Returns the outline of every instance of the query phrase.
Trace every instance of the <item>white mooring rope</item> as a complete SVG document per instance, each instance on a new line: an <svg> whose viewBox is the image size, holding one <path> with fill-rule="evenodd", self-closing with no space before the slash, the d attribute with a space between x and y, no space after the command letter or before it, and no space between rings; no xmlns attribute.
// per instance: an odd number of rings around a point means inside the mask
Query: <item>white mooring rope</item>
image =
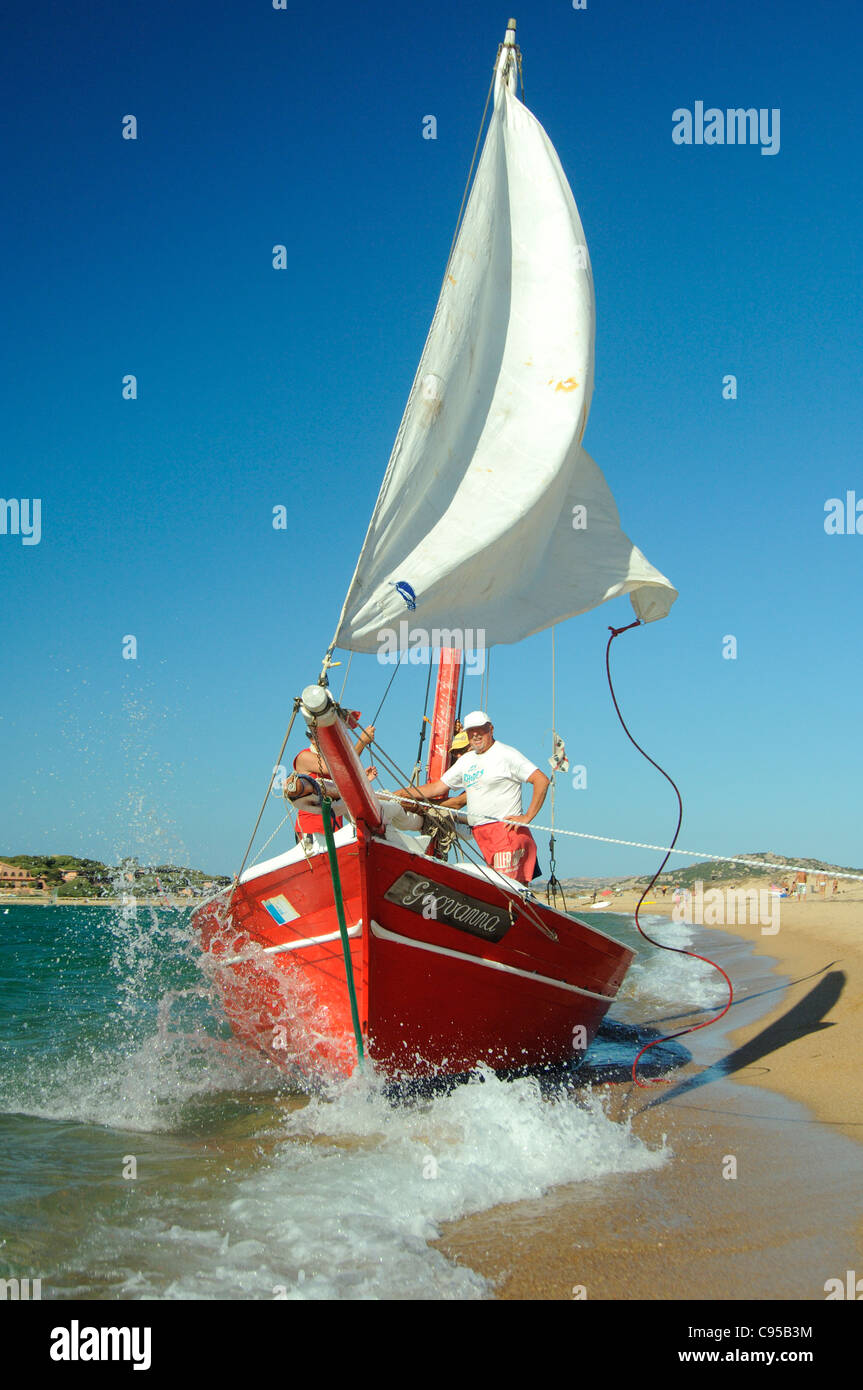
<svg viewBox="0 0 863 1390"><path fill-rule="evenodd" d="M692 851L655 844L568 830L531 822L529 828L550 833L661 852L668 852L694 858L754 867L764 867L779 873L797 871L813 874L822 873L826 876L863 882L863 874L855 874L832 869L813 869L811 865L801 865L713 854L702 851ZM516 825L525 823L501 818L502 822ZM436 803L417 801L420 806L432 806Z"/></svg>

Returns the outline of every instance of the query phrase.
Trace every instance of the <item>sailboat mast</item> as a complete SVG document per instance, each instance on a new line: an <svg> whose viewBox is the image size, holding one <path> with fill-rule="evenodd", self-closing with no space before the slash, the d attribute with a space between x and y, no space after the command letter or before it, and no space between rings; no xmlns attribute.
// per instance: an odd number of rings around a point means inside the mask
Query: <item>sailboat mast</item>
<svg viewBox="0 0 863 1390"><path fill-rule="evenodd" d="M460 648L441 648L432 721L432 731L428 767L428 781L438 781L450 764L450 752L455 722L460 673L464 654Z"/></svg>
<svg viewBox="0 0 863 1390"><path fill-rule="evenodd" d="M505 82L508 86L515 95L517 88L517 68L520 55L516 45L516 22L515 18L510 18L503 43L499 49L495 87L495 104L499 98L499 88Z"/></svg>

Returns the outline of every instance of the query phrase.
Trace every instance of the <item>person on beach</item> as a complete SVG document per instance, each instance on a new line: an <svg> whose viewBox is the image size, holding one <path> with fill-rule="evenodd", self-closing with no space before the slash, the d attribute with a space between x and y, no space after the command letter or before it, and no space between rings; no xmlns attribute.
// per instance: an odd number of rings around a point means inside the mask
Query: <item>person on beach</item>
<svg viewBox="0 0 863 1390"><path fill-rule="evenodd" d="M493 725L485 711L473 711L462 721L470 749L437 780L414 789L404 788L397 795L427 800L435 799L461 787L465 790L468 817L474 837L486 863L508 877L526 885L536 874L536 844L527 826L538 814L548 790L549 778L514 747L495 741ZM532 796L527 812L522 811L522 786L525 782L531 784Z"/></svg>

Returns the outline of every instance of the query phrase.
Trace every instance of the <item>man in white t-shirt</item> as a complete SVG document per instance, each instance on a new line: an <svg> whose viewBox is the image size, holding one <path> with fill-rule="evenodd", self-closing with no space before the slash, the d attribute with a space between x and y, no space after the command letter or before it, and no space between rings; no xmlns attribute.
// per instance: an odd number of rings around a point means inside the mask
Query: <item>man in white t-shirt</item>
<svg viewBox="0 0 863 1390"><path fill-rule="evenodd" d="M462 722L471 748L436 781L417 788L414 794L426 801L462 788L467 794L467 814L474 836L486 862L499 871L523 883L530 882L536 870L536 845L526 825L537 815L544 801L549 784L549 778L515 748L494 740L494 728L485 712L473 711ZM526 813L522 809L522 783L530 783L533 797Z"/></svg>

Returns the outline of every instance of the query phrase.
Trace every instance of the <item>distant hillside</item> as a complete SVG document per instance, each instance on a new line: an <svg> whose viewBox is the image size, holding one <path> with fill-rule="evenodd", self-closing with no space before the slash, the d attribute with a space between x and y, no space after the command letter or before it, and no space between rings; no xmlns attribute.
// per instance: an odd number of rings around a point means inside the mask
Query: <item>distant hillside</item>
<svg viewBox="0 0 863 1390"><path fill-rule="evenodd" d="M178 895L188 888L193 896L204 895L231 882L228 876L208 874L200 870L172 865L141 865L135 857L126 859L114 867L94 860L66 855L0 855L0 861L27 870L33 878L44 880L47 889L63 899L115 896L120 893L131 892L138 896Z"/></svg>
<svg viewBox="0 0 863 1390"><path fill-rule="evenodd" d="M759 878L769 881L791 874L791 866L800 867L814 874L846 873L863 875L863 869L831 864L814 859L782 856L769 851L754 851L737 853L735 859L767 861L770 867L749 866L734 862L709 860L665 870L656 882L661 887L690 888L699 880L705 883L730 883L752 878ZM643 888L652 880L652 874L635 877L612 877L602 880L575 879L566 881L564 887L584 886L591 889L601 884L616 888Z"/></svg>

